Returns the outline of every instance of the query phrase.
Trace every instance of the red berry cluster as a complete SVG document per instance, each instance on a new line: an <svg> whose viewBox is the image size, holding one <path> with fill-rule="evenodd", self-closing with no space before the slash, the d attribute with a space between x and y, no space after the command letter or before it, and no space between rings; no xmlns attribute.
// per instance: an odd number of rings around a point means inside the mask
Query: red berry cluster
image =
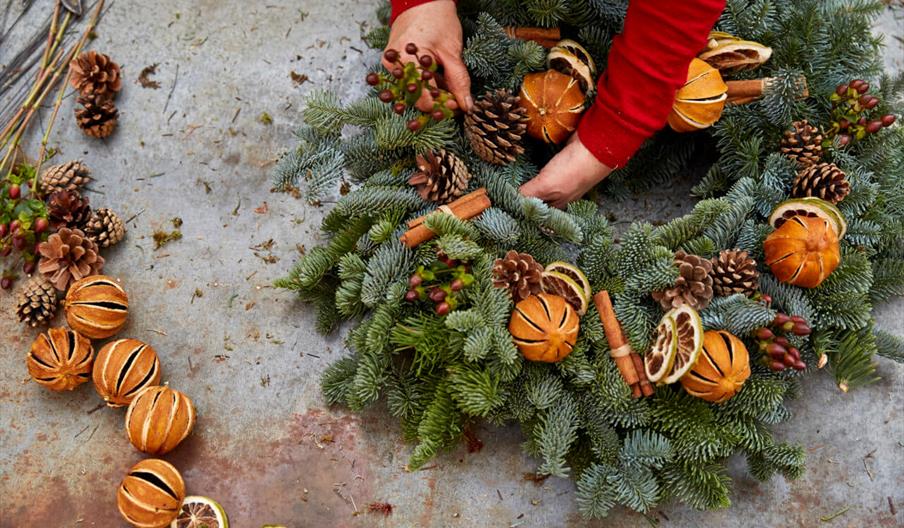
<svg viewBox="0 0 904 528"><path fill-rule="evenodd" d="M806 364L802 361L799 350L790 343L786 335L790 334L796 336L806 336L811 333L811 329L804 318L799 316L792 316L782 313L777 313L771 324L756 331L755 335L759 343L759 348L762 353L761 361L763 365L777 372L790 368L801 371L806 369Z"/></svg>
<svg viewBox="0 0 904 528"><path fill-rule="evenodd" d="M885 127L891 126L896 121L896 115L888 114L878 117L871 115L880 102L878 98L869 94L870 84L858 78L848 83L839 84L831 97L832 105L832 126L827 133L830 139L837 136L839 143L843 146L862 139L870 134L875 134Z"/></svg>
<svg viewBox="0 0 904 528"><path fill-rule="evenodd" d="M420 130L431 118L437 122L450 117L454 114L445 104L453 98L448 91L437 88L429 83L436 78L437 64L429 54L417 55L418 47L413 43L408 43L405 48L407 54L417 56L417 62L402 63L400 52L394 49L387 49L382 57L392 65L389 74L372 72L367 75L366 82L372 86L381 88L378 94L379 99L384 103L391 104L394 112L401 115L410 107L414 107L424 90L428 90L434 101L432 110L408 121L407 126L413 132Z"/></svg>
<svg viewBox="0 0 904 528"><path fill-rule="evenodd" d="M10 289L16 276L15 268L21 264L22 271L26 274L34 273L37 263L37 245L46 238L51 228L46 205L43 200L37 199L27 183L34 176L34 168L21 166L9 174L5 180L0 181L0 257L5 263L0 280L0 289Z"/></svg>
<svg viewBox="0 0 904 528"><path fill-rule="evenodd" d="M441 316L445 316L460 304L460 292L474 282L474 277L470 272L470 268L468 264L450 258L442 253L429 267L419 266L416 271L409 279L409 289L405 297L406 302L430 301L434 303L434 311Z"/></svg>

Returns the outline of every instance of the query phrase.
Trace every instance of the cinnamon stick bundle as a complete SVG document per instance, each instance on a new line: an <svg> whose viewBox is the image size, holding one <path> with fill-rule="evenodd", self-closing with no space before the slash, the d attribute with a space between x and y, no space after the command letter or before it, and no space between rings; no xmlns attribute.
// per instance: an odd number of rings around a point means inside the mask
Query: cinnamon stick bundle
<svg viewBox="0 0 904 528"><path fill-rule="evenodd" d="M492 205L485 188L481 188L461 197L429 214L445 213L450 214L460 219L467 220L476 217ZM400 237L400 241L408 247L413 248L433 238L436 234L425 226L424 223L428 215L414 219L408 222L409 229Z"/></svg>
<svg viewBox="0 0 904 528"><path fill-rule="evenodd" d="M515 39L533 41L544 47L549 48L555 46L557 42L561 40L561 30L558 28L522 27L506 27L505 31L508 36Z"/></svg>
<svg viewBox="0 0 904 528"><path fill-rule="evenodd" d="M632 396L636 398L653 394L654 389L647 379L640 356L633 351L625 338L621 327L615 315L614 309L607 291L603 290L594 296L594 302L599 313L606 337L610 347L610 353L623 379L632 390Z"/></svg>

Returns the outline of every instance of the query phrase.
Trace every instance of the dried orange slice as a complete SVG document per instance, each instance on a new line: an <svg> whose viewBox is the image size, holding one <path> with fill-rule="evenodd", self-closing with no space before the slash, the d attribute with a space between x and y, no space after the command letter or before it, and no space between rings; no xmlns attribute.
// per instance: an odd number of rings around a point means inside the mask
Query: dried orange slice
<svg viewBox="0 0 904 528"><path fill-rule="evenodd" d="M558 272L568 276L583 288L584 296L589 300L592 295L591 285L585 274L577 267L569 263L562 261L557 261L546 266L544 272Z"/></svg>
<svg viewBox="0 0 904 528"><path fill-rule="evenodd" d="M587 311L589 304L589 300L585 293L584 287L580 285L570 276L557 271L551 272L544 272L541 277L541 284L545 293L561 296L573 307L579 316L583 316Z"/></svg>
<svg viewBox="0 0 904 528"><path fill-rule="evenodd" d="M689 306L684 305L667 312L666 317L675 320L677 348L674 361L670 373L660 381L663 383L668 384L674 383L693 367L697 360L702 349L704 333L702 321L697 311Z"/></svg>

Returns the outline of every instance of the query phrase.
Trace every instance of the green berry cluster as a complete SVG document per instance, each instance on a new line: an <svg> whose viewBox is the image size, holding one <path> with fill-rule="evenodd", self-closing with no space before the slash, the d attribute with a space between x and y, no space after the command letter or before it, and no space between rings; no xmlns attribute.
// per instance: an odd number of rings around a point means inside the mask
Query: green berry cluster
<svg viewBox="0 0 904 528"><path fill-rule="evenodd" d="M34 273L37 263L37 245L47 238L51 227L48 218L48 211L45 202L38 197L31 187L34 177L35 168L27 165L19 165L0 182L0 257L3 261L4 268L0 277L0 289L10 289L16 276L16 269L21 263L22 271L26 274Z"/></svg>
<svg viewBox="0 0 904 528"><path fill-rule="evenodd" d="M896 115L888 114L878 117L873 116L873 110L881 103L878 98L869 94L870 84L858 78L848 83L839 84L830 99L832 103L832 125L827 134L829 143L837 135L840 146L844 146L862 139L869 134L875 134L885 127L891 126L896 121Z"/></svg>
<svg viewBox="0 0 904 528"><path fill-rule="evenodd" d="M370 72L365 79L369 85L381 88L378 94L379 99L384 103L391 104L394 112L400 115L404 114L407 108L413 107L426 89L434 101L432 110L408 121L407 126L413 132L418 131L432 119L438 121L452 117L454 112L445 104L453 98L452 94L431 84L436 79L438 66L435 60L428 54L418 55L418 47L413 43L408 43L405 48L406 53L417 57L417 62L402 63L400 52L394 49L387 49L382 56L391 66L388 73Z"/></svg>
<svg viewBox="0 0 904 528"><path fill-rule="evenodd" d="M437 259L428 267L421 265L409 279L409 290L406 294L405 300L412 303L425 301L429 300L434 303L434 311L441 316L445 316L461 304L461 292L476 280L470 272L470 266L460 261L452 259L443 254L439 254Z"/></svg>

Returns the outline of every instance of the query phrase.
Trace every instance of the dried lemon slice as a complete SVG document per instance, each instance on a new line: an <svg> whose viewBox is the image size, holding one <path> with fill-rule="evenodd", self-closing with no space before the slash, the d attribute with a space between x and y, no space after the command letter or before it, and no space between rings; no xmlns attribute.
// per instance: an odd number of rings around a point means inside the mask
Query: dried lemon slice
<svg viewBox="0 0 904 528"><path fill-rule="evenodd" d="M583 316L587 311L589 304L589 300L585 293L584 288L568 275L564 273L555 271L551 272L544 272L541 277L541 283L544 292L563 297L575 310L579 316Z"/></svg>
<svg viewBox="0 0 904 528"><path fill-rule="evenodd" d="M644 357L644 364L646 376L650 382L655 383L661 380L665 375L671 371L676 355L678 347L677 330L677 325L674 319L666 315L662 320L656 330L656 338L652 349Z"/></svg>
<svg viewBox="0 0 904 528"><path fill-rule="evenodd" d="M662 383L669 384L676 382L688 371L694 366L702 349L704 332L702 321L697 311L687 305L683 305L668 312L665 316L675 320L677 348L674 361L670 373L662 379Z"/></svg>
<svg viewBox="0 0 904 528"><path fill-rule="evenodd" d="M227 516L221 505L209 498L201 496L189 496L184 499L177 518L171 522L170 528L229 528Z"/></svg>

